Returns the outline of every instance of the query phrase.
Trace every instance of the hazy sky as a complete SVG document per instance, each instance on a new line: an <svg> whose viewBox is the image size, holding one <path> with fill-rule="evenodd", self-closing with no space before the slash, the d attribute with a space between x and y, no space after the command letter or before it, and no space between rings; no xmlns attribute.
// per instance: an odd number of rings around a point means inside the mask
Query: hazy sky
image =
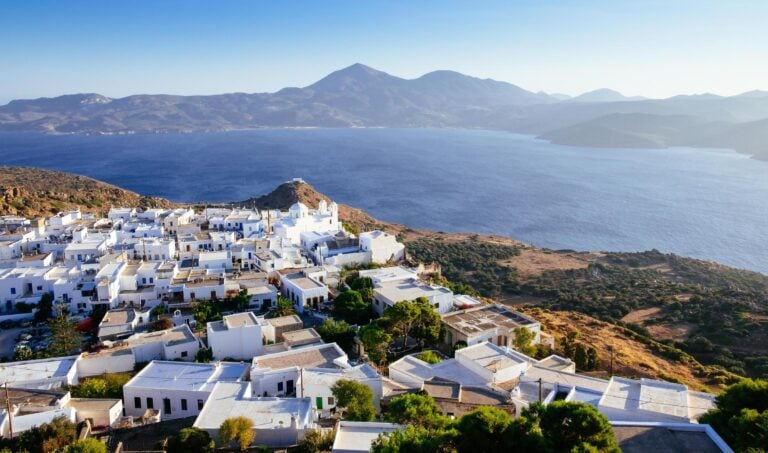
<svg viewBox="0 0 768 453"><path fill-rule="evenodd" d="M201 94L274 91L285 86L306 86L332 71L359 62L408 79L436 69L451 69L467 74L511 82L530 90L574 94L602 87L614 88L626 94L662 97L683 93L735 94L754 89L768 89L768 1L723 0L605 1L392 1L229 1L159 0L155 1L1 0L0 5L0 104L14 99L93 91L113 97L139 93Z"/></svg>

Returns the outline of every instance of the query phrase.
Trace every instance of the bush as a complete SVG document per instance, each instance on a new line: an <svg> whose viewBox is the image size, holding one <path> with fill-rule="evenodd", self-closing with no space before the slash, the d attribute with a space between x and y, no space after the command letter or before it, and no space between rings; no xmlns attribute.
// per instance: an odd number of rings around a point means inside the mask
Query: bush
<svg viewBox="0 0 768 453"><path fill-rule="evenodd" d="M66 447L63 451L65 453L107 453L107 448L105 444L94 438L84 438L76 441Z"/></svg>
<svg viewBox="0 0 768 453"><path fill-rule="evenodd" d="M254 440L255 436L253 429L253 421L249 418L238 416L240 417L228 418L220 425L219 437L224 444L229 444L233 442L237 445L240 451L246 451Z"/></svg>
<svg viewBox="0 0 768 453"><path fill-rule="evenodd" d="M436 364L442 361L441 357L433 351L429 350L418 354L415 357L427 363L432 364Z"/></svg>
<svg viewBox="0 0 768 453"><path fill-rule="evenodd" d="M173 452L208 453L213 452L215 448L215 444L213 440L207 432L195 427L183 428L177 435L170 438L168 445L168 451Z"/></svg>

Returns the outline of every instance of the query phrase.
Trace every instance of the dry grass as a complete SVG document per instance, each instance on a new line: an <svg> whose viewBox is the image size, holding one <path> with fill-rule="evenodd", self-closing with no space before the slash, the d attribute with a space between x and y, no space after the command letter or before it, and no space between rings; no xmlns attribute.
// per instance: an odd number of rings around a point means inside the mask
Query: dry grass
<svg viewBox="0 0 768 453"><path fill-rule="evenodd" d="M540 321L544 330L553 335L559 342L569 331L580 331L579 341L596 348L600 355L600 369L605 373L610 367L609 348L614 347L614 374L637 378L642 377L668 380L673 379L683 383L694 389L718 393L722 387L709 381L707 378L698 376L694 373L694 369L705 369L700 363L679 363L657 354L650 346L629 337L621 327L600 321L587 315L568 311L552 311L533 307L522 310Z"/></svg>

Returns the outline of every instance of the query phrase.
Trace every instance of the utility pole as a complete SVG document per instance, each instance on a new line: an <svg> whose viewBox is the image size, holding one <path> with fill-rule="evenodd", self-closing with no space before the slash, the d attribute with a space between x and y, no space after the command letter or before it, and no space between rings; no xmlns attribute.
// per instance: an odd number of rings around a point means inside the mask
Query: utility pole
<svg viewBox="0 0 768 453"><path fill-rule="evenodd" d="M539 401L541 404L542 400L542 378L540 377L537 382L538 382L539 394Z"/></svg>
<svg viewBox="0 0 768 453"><path fill-rule="evenodd" d="M8 390L8 382L6 382L4 386L5 387L6 409L8 416L9 434L9 438L13 440L13 428L12 421L13 417L11 409L11 405Z"/></svg>

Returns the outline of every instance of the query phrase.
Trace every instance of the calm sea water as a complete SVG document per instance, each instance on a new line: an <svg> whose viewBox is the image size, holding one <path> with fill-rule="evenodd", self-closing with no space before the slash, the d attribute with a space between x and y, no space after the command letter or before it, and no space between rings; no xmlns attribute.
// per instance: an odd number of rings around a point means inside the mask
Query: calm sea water
<svg viewBox="0 0 768 453"><path fill-rule="evenodd" d="M768 273L768 164L725 150L680 149L654 150L593 149L557 146L525 136L492 131L372 129L308 129L300 130L266 130L220 133L120 136L45 136L22 134L0 134L0 164L44 167L88 175L138 192L182 201L232 201L266 193L287 179L300 176L337 201L360 207L379 218L419 228L504 234L539 246L557 249L632 251L652 249L707 259Z"/></svg>

